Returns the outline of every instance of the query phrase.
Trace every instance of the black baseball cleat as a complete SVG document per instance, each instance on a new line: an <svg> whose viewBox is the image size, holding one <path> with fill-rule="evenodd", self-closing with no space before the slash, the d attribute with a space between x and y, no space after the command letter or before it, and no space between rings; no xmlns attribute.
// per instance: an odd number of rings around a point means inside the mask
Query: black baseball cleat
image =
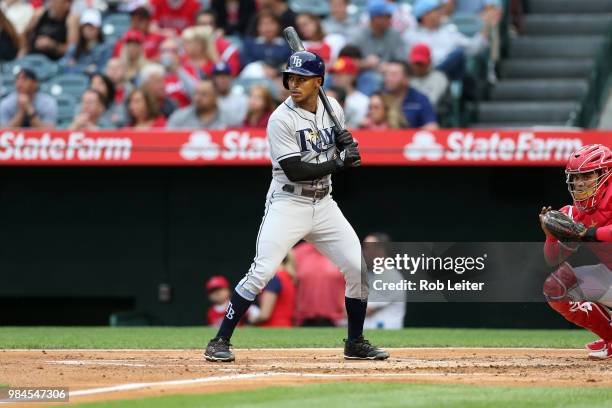
<svg viewBox="0 0 612 408"><path fill-rule="evenodd" d="M204 354L206 361L221 362L231 362L235 360L233 353L229 350L231 345L229 339L221 337L217 337L210 340L205 350Z"/></svg>
<svg viewBox="0 0 612 408"><path fill-rule="evenodd" d="M358 339L352 341L345 339L344 356L345 359L365 360L384 360L389 358L389 353L377 347L370 344L369 341L360 336Z"/></svg>

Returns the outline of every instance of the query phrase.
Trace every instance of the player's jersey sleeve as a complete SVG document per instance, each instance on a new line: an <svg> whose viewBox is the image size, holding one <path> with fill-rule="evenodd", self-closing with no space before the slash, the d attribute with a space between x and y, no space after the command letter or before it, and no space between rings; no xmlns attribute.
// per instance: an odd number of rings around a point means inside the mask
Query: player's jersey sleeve
<svg viewBox="0 0 612 408"><path fill-rule="evenodd" d="M294 132L286 121L277 118L270 120L267 126L267 136L270 149L271 158L278 163L282 160L290 157L301 156L301 150Z"/></svg>

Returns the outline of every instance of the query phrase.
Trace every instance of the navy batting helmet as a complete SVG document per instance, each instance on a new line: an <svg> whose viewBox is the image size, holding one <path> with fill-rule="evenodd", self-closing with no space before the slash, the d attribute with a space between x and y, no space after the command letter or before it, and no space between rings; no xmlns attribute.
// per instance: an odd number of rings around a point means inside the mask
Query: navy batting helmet
<svg viewBox="0 0 612 408"><path fill-rule="evenodd" d="M283 72L283 84L285 89L289 89L288 84L288 78L289 74L294 74L304 76L319 76L324 80L325 68L323 60L317 55L308 51L299 51L294 53L289 57L286 68Z"/></svg>

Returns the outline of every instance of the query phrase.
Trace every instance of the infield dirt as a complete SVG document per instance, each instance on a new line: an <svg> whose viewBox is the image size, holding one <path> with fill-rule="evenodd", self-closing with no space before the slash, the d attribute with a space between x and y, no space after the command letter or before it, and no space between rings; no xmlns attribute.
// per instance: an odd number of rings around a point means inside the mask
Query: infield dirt
<svg viewBox="0 0 612 408"><path fill-rule="evenodd" d="M407 348L389 349L392 357L386 361L346 361L342 359L342 349L235 349L236 363L211 363L204 361L200 350L0 350L0 382L16 387L70 387L71 402L99 401L122 398L138 398L161 395L234 391L281 385L294 385L316 382L397 382L517 386L612 387L612 360L600 361L588 360L586 350L561 349L425 348Z"/></svg>

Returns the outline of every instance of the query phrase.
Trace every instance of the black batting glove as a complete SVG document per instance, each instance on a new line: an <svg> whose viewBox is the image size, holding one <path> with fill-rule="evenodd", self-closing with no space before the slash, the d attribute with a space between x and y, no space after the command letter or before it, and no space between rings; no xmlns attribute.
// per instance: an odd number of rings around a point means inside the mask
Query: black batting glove
<svg viewBox="0 0 612 408"><path fill-rule="evenodd" d="M354 140L352 135L348 130L344 129L339 130L335 129L334 129L336 137L335 142L338 149L342 151L343 150L348 146L354 143Z"/></svg>
<svg viewBox="0 0 612 408"><path fill-rule="evenodd" d="M341 151L336 159L336 164L339 169L360 167L361 163L361 159L359 150L356 144L352 144L347 146Z"/></svg>

